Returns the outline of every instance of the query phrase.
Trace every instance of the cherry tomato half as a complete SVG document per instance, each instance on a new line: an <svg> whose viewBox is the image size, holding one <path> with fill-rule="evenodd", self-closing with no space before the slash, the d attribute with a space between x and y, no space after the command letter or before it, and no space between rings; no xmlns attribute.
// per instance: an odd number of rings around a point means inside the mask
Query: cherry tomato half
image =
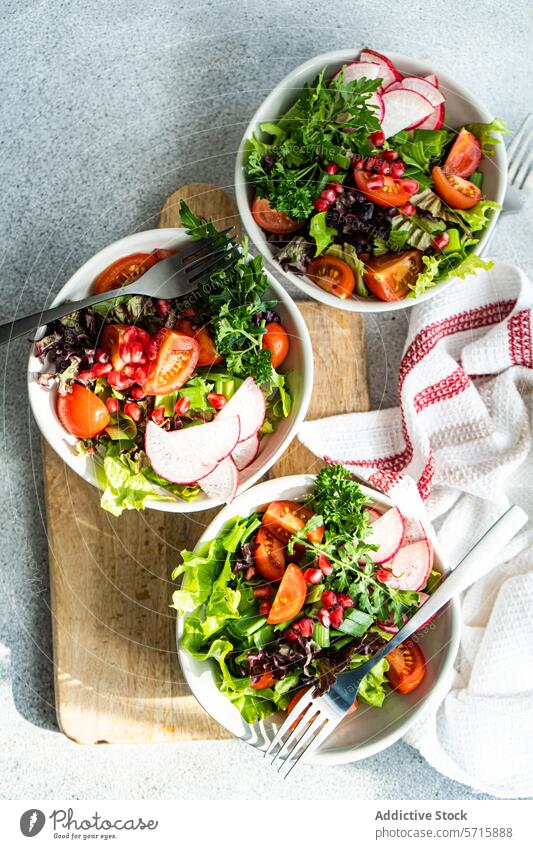
<svg viewBox="0 0 533 849"><path fill-rule="evenodd" d="M64 395L58 395L56 403L56 412L61 423L68 432L80 438L93 438L106 428L110 421L110 416L106 406L98 396L85 387L78 384L73 384L71 392Z"/></svg>
<svg viewBox="0 0 533 849"><path fill-rule="evenodd" d="M463 178L467 178L475 172L481 159L482 153L481 143L475 135L463 127L457 136L445 162L443 169L446 174L452 174Z"/></svg>
<svg viewBox="0 0 533 849"><path fill-rule="evenodd" d="M395 301L406 297L410 291L409 284L413 284L423 268L422 252L415 249L399 253L391 253L376 257L369 257L365 263L364 281L369 290L379 299L385 301Z"/></svg>
<svg viewBox="0 0 533 849"><path fill-rule="evenodd" d="M206 326L197 327L195 328L192 321L188 319L179 319L175 325L175 330L197 340L199 344L199 354L197 366L209 366L217 364L223 361L223 357L218 354L213 340L210 335Z"/></svg>
<svg viewBox="0 0 533 849"><path fill-rule="evenodd" d="M412 691L420 684L424 677L425 673L425 659L421 649L413 640L408 640L402 643L387 656L389 663L389 669L386 675L393 689L402 694L406 694Z"/></svg>
<svg viewBox="0 0 533 849"><path fill-rule="evenodd" d="M135 253L118 259L101 272L94 282L94 290L97 295L129 284L135 281L150 268L161 260L173 255L174 251L163 249L157 249L150 253Z"/></svg>
<svg viewBox="0 0 533 849"><path fill-rule="evenodd" d="M458 176L446 173L439 167L434 167L432 171L432 176L435 186L435 190L445 203L455 209L469 209L476 205L482 198L481 190L473 183Z"/></svg>
<svg viewBox="0 0 533 849"><path fill-rule="evenodd" d="M375 174L369 172L354 170L354 177L357 188L361 192L371 201L379 206L390 207L399 207L405 204L410 198L412 193L407 190L402 179L397 179L387 176L383 177L383 186L376 188L369 188L367 183L375 178Z"/></svg>
<svg viewBox="0 0 533 849"><path fill-rule="evenodd" d="M354 273L348 264L342 260L332 256L323 255L314 260L308 268L307 275L319 286L326 291L342 299L348 298L353 292L355 285L355 277Z"/></svg>
<svg viewBox="0 0 533 849"><path fill-rule="evenodd" d="M143 386L146 395L164 395L179 389L189 378L193 373L199 357L199 344L197 340L176 331L167 328L163 328L153 337L157 347L157 357L151 367L146 381Z"/></svg>
<svg viewBox="0 0 533 849"><path fill-rule="evenodd" d="M289 351L289 337L284 327L278 322L270 322L265 326L266 332L262 339L262 348L271 351L271 363L273 368L276 369L283 363Z"/></svg>
<svg viewBox="0 0 533 849"><path fill-rule="evenodd" d="M286 545L292 535L302 529L313 515L312 511L295 501L284 500L271 502L264 514L262 520L264 527L268 529L272 535ZM324 527L322 526L307 532L307 539L311 542L321 543L324 533Z"/></svg>
<svg viewBox="0 0 533 849"><path fill-rule="evenodd" d="M256 682L251 684L251 687L258 690L263 689L269 688L274 686L276 682L271 673L265 671L259 678Z"/></svg>
<svg viewBox="0 0 533 849"><path fill-rule="evenodd" d="M267 619L267 624L279 624L291 619L296 616L304 605L307 592L307 585L303 573L299 567L294 564L289 564L286 569L275 597Z"/></svg>
<svg viewBox="0 0 533 849"><path fill-rule="evenodd" d="M254 554L255 564L260 575L269 581L278 582L282 579L285 569L285 560L284 545L265 528L261 527L258 532L255 539Z"/></svg>
<svg viewBox="0 0 533 849"><path fill-rule="evenodd" d="M283 234L293 232L301 228L303 223L294 220L284 213L272 209L267 198L260 198L256 197L252 204L251 212L256 223L264 230L271 233Z"/></svg>

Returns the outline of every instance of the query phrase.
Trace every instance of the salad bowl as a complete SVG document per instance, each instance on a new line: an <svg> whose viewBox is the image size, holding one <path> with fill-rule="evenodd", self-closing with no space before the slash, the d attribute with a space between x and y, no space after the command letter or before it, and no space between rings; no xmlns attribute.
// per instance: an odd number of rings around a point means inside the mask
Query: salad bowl
<svg viewBox="0 0 533 849"><path fill-rule="evenodd" d="M276 309L290 339L289 352L283 365L283 370L292 401L289 414L278 421L273 432L262 437L258 454L239 474L238 492L242 492L256 482L276 461L294 438L305 415L310 401L313 382L313 354L308 330L297 307L281 285L265 270L268 282L266 296L277 302ZM104 487L99 467L91 455L77 451L79 439L66 431L56 413L57 387L50 389L38 382L37 377L47 366L37 357L34 345L30 354L27 375L30 406L43 436L54 450L69 467L90 484L102 490ZM86 262L68 281L58 293L51 305L59 304L68 299L78 300L89 294L96 278L115 261L137 252L152 252L159 249L178 250L191 244L190 238L183 228L160 228L132 234L106 247ZM224 502L201 491L195 499L188 501L171 497L146 499L143 506L153 509L177 513L202 511L219 505ZM44 334L44 328L39 328L37 340Z"/></svg>
<svg viewBox="0 0 533 849"><path fill-rule="evenodd" d="M436 295L454 281L453 271L444 279L433 283L416 297L404 296L384 301L372 294L366 296L342 294L338 296L322 288L305 275L291 271L289 259L285 261L286 271L275 258L281 249L273 244L252 213L252 205L255 195L253 178L247 174L246 167L250 141L254 135L258 141L272 144L273 134L264 133L260 125L272 125L281 119L296 100L305 85L311 83L325 67L325 79L330 80L345 66L358 61L359 51L352 49L333 50L314 57L293 70L280 82L260 105L245 130L237 155L235 171L236 198L240 216L252 241L263 256L285 280L302 290L307 296L332 307L355 312L384 312L411 307ZM391 60L399 77L438 79L438 92L446 97L444 123L435 124L436 128L458 129L468 124L490 123L493 119L488 109L470 92L459 84L449 75L428 63L395 53L387 53L385 60ZM504 144L495 144L490 156L483 155L479 168L485 197L499 206L503 204L507 183L507 160ZM497 222L500 209L494 208L482 230L476 233L475 253L482 256L486 250ZM431 125L424 124L421 129L434 129ZM415 213L413 208L406 216ZM501 136L495 131L498 141Z"/></svg>
<svg viewBox="0 0 533 849"><path fill-rule="evenodd" d="M426 659L426 675L417 688L406 695L392 692L387 695L381 709L360 702L357 711L345 718L327 741L311 758L313 763L338 764L362 760L388 747L404 735L421 714L437 705L449 688L453 674L453 664L458 650L460 634L460 601L456 598L419 633L420 644ZM182 671L195 697L205 710L232 734L259 749L266 750L284 718L284 714L277 713L250 724L243 719L239 711L218 688L215 673L217 665L214 660L198 661L181 644L188 613L177 617L177 648ZM195 551L204 543L216 538L228 522L238 516L244 519L258 511L262 511L274 500L289 500L302 501L314 488L316 477L312 475L295 475L260 483L241 495L217 515L199 539ZM424 519L424 528L434 550L433 568L444 574L447 570L447 564L430 525ZM377 495L375 491L361 486L362 492L378 510L388 510L394 503L386 496ZM181 588L188 591L188 576L186 571Z"/></svg>

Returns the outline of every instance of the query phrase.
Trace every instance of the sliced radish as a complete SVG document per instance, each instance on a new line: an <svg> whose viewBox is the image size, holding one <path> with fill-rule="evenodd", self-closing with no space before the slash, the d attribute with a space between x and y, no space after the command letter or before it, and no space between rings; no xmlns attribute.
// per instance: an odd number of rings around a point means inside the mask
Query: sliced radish
<svg viewBox="0 0 533 849"><path fill-rule="evenodd" d="M402 515L397 507L393 507L383 514L371 524L372 533L368 536L368 542L373 545L378 545L377 551L372 552L371 556L375 564L382 564L394 557L401 545L404 533L404 524Z"/></svg>
<svg viewBox="0 0 533 849"><path fill-rule="evenodd" d="M402 545L404 546L418 541L427 539L427 535L422 523L419 519L404 516L404 535Z"/></svg>
<svg viewBox="0 0 533 849"><path fill-rule="evenodd" d="M147 425L145 436L145 450L154 471L163 478L174 483L185 484L196 483L207 475L224 459L233 451L239 439L240 431L239 417L235 416L221 421L217 419L209 423L173 431L165 431L150 420Z"/></svg>
<svg viewBox="0 0 533 849"><path fill-rule="evenodd" d="M381 124L385 113L385 109L383 99L381 95L377 92L373 92L366 102L368 106L376 112L376 116Z"/></svg>
<svg viewBox="0 0 533 849"><path fill-rule="evenodd" d="M382 88L386 88L391 83L396 80L401 80L402 76L389 58L373 50L363 50L360 55L360 60L363 62L377 62L380 66L380 70L377 76L382 78Z"/></svg>
<svg viewBox="0 0 533 849"><path fill-rule="evenodd" d="M231 457L226 457L208 475L201 479L200 485L205 494L209 497L229 504L233 499L237 490L238 484L238 472L235 464Z"/></svg>
<svg viewBox="0 0 533 849"><path fill-rule="evenodd" d="M365 508L365 510L366 514L367 512L369 523L372 523L371 524L377 520L382 514L377 510L374 508L369 507Z"/></svg>
<svg viewBox="0 0 533 849"><path fill-rule="evenodd" d="M433 85L438 88L439 82L438 77L434 74L430 74L425 77L425 79Z"/></svg>
<svg viewBox="0 0 533 849"><path fill-rule="evenodd" d="M444 109L444 104L441 104L435 108L432 113L419 124L415 129L438 130L443 126L445 110Z"/></svg>
<svg viewBox="0 0 533 849"><path fill-rule="evenodd" d="M266 407L263 393L253 378L248 377L218 414L215 420L219 421L238 416L240 420L240 433L239 442L245 441L258 432L265 418Z"/></svg>
<svg viewBox="0 0 533 849"><path fill-rule="evenodd" d="M445 98L443 94L432 84L423 78L415 77L405 77L400 84L402 88L415 91L422 95L435 107L444 102ZM396 83L389 87L389 91L395 85L399 85Z"/></svg>
<svg viewBox="0 0 533 849"><path fill-rule="evenodd" d="M374 61L368 62L356 61L346 66L344 69L343 83L348 83L366 76L367 79L375 79L379 76L380 64ZM336 79L340 77L343 72L342 68L332 79Z"/></svg>
<svg viewBox="0 0 533 849"><path fill-rule="evenodd" d="M433 559L432 547L428 540L424 539L400 548L395 555L391 562L387 564L387 568L392 574L391 578L386 581L387 586L396 589L418 591L425 586L431 570Z"/></svg>
<svg viewBox="0 0 533 849"><path fill-rule="evenodd" d="M417 92L401 88L384 93L383 98L385 109L385 116L381 123L383 132L386 138L391 136L404 129L410 128L422 121L433 112L434 107L426 98Z"/></svg>
<svg viewBox="0 0 533 849"><path fill-rule="evenodd" d="M231 456L238 470L242 470L252 463L259 451L260 445L259 435L255 434L248 439L239 443L232 452Z"/></svg>

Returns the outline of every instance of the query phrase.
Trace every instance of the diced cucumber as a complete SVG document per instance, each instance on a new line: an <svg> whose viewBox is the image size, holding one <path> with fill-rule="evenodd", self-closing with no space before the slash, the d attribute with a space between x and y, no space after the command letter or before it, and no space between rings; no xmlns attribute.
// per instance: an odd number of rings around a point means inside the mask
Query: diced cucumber
<svg viewBox="0 0 533 849"><path fill-rule="evenodd" d="M338 628L339 631L345 634L348 634L354 637L359 637L363 635L373 623L373 618L368 614L358 610L355 607L346 612L344 620Z"/></svg>
<svg viewBox="0 0 533 849"><path fill-rule="evenodd" d="M444 248L444 253L452 253L457 252L461 249L460 235L458 229L451 228L446 231L449 237L448 244Z"/></svg>
<svg viewBox="0 0 533 849"><path fill-rule="evenodd" d="M315 621L312 638L321 648L326 648L330 646L330 629L325 627L321 624Z"/></svg>

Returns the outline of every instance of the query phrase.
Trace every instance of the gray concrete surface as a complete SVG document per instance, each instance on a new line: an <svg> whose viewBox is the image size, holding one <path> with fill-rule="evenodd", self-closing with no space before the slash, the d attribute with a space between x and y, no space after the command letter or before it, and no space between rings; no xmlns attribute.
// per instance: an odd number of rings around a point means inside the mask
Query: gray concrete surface
<svg viewBox="0 0 533 849"><path fill-rule="evenodd" d="M503 4L494 0L402 2L315 0L218 2L155 0L83 0L0 0L0 11L4 24L0 53L1 273L0 320L42 307L72 272L97 250L124 234L154 226L161 202L184 181L208 180L231 189L234 155L245 123L264 95L295 65L327 48L368 45L425 58L450 71L514 128L531 101L533 70L527 0ZM42 478L37 427L29 415L25 386L26 345L21 341L2 354L3 400L1 499L3 514L1 541L0 696L2 730L0 796L4 798L201 798L300 797L466 799L476 796L468 788L445 779L402 742L364 763L332 769L305 768L298 782L281 785L254 753L238 742L158 746L80 748L62 737L55 725L51 676L51 636L45 529L42 516ZM367 319L372 405L391 405L408 312ZM492 255L529 267L531 228L525 215L502 221L492 244Z"/></svg>

